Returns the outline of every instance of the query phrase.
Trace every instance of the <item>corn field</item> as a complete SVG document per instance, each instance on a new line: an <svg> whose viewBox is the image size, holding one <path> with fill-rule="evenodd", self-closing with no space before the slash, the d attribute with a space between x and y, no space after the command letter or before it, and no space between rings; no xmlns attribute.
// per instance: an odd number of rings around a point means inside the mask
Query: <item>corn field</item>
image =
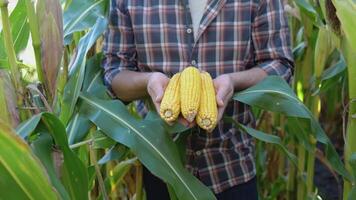
<svg viewBox="0 0 356 200"><path fill-rule="evenodd" d="M146 198L142 177L143 166L167 183L171 199L215 199L212 192L184 168L184 138L190 130L179 124L167 125L153 109L143 119L137 114L134 103L126 104L109 96L103 83L103 73L101 65L103 36L108 24L109 0L25 0L9 1L15 6L10 9L8 0L0 0L1 18L0 55L0 199L133 199L142 200ZM246 90L235 93L232 99L252 106L257 122L255 129L232 121L236 126L256 139L256 163L259 198L269 200L339 199L356 200L356 0L284 0L284 7L288 17L295 65L294 77L291 84L276 76L269 76L260 83ZM26 48L34 54L34 63L27 63L21 56ZM331 179L317 182L325 173L330 174ZM325 169L317 174L317 166ZM328 192L327 185L331 185L332 191Z"/></svg>

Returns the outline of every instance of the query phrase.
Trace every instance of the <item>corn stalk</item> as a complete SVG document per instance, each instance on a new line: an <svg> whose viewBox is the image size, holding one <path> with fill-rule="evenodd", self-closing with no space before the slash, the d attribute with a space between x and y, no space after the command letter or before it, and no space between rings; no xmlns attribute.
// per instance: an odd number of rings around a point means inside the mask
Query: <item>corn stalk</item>
<svg viewBox="0 0 356 200"><path fill-rule="evenodd" d="M143 192L142 194L143 188L142 186L143 182L143 169L142 164L138 161L135 163L136 167L136 175L135 173L136 179L136 188L135 186L136 190L136 198L134 199L139 200L143 200Z"/></svg>
<svg viewBox="0 0 356 200"><path fill-rule="evenodd" d="M356 58L355 60L356 52L350 47L350 43L345 39L343 39L343 43L342 48L343 52L348 68L349 93L348 107L347 105L345 109L348 109L348 121L346 137L345 144L345 161L346 167L351 173L351 167L348 162L352 154L356 152L356 147L355 143L356 139ZM344 184L344 194L343 196L345 200L348 198L351 188L354 183L351 183L345 179Z"/></svg>
<svg viewBox="0 0 356 200"><path fill-rule="evenodd" d="M29 23L31 34L33 50L34 50L36 66L37 74L39 80L43 85L45 82L44 75L42 66L41 57L41 43L39 29L38 21L35 13L35 9L33 3L32 4L31 0L26 0L26 6Z"/></svg>
<svg viewBox="0 0 356 200"><path fill-rule="evenodd" d="M8 8L8 1L6 0L0 0L1 20L2 20L4 39L5 49L8 57L9 67L10 65L11 79L12 81L16 91L18 92L17 95L17 105L18 109L22 108L24 104L24 90L21 82L21 78L20 74L21 74L18 67L16 55L14 47L13 39L11 34L11 30L10 26ZM20 111L19 109L20 115L20 119L24 121L27 117L26 111L21 109Z"/></svg>
<svg viewBox="0 0 356 200"><path fill-rule="evenodd" d="M297 74L297 88L299 83L302 86L303 100L302 100L313 113L313 103L319 100L316 97L311 95L310 81L314 70L313 68L314 64L314 42L312 38L313 30L314 25L309 20L304 13L301 13L301 21L304 26L304 39L307 45L303 59L299 62L297 62L297 69L300 68ZM297 176L298 180L297 187L297 200L304 200L307 193L313 186L313 174L314 170L315 150L315 144L312 144L312 148L307 155L306 150L302 145L299 145L297 150L298 154L298 167ZM315 140L310 132L310 140L311 142ZM306 184L304 179L305 171L306 169ZM307 168L305 168L307 164Z"/></svg>
<svg viewBox="0 0 356 200"><path fill-rule="evenodd" d="M324 70L328 56L329 56L333 49L331 33L326 25L319 27L318 34L314 50L314 75L315 79L314 88L319 88L322 73ZM310 142L313 149L309 152L308 156L307 169L307 178L306 183L307 189L307 193L310 197L313 193L314 186L313 182L314 176L315 156L316 146L316 140L314 136L310 135ZM309 107L315 118L318 119L320 114L320 97L317 93L316 95L310 97Z"/></svg>

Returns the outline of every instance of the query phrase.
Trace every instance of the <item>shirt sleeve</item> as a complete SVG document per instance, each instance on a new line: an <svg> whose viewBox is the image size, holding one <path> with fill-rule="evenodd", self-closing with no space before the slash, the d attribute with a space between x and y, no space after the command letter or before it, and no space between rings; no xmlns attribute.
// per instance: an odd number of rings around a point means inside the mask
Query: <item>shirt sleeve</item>
<svg viewBox="0 0 356 200"><path fill-rule="evenodd" d="M268 75L277 75L283 77L289 83L293 73L293 69L294 67L292 54L290 44L290 34L289 29L281 0L260 0L258 8L252 26L252 37L255 54L256 65L266 71Z"/></svg>
<svg viewBox="0 0 356 200"><path fill-rule="evenodd" d="M105 37L103 47L104 58L102 62L102 65L104 69L104 82L112 94L112 80L120 71L124 70L128 70L137 71L137 56L134 39L133 31L129 14L122 0L111 0L109 16L109 22L108 27L105 33Z"/></svg>

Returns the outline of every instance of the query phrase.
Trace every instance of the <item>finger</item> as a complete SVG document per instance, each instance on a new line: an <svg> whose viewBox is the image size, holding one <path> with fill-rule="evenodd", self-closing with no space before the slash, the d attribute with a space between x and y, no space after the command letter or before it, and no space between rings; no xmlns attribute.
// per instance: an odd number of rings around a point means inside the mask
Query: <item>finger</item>
<svg viewBox="0 0 356 200"><path fill-rule="evenodd" d="M190 123L189 123L187 127L190 128L192 128L196 126L196 122L194 121Z"/></svg>
<svg viewBox="0 0 356 200"><path fill-rule="evenodd" d="M222 99L218 96L217 95L216 99L218 107L223 107L224 105L224 103Z"/></svg>
<svg viewBox="0 0 356 200"><path fill-rule="evenodd" d="M155 101L158 103L160 103L162 100L164 92L162 87L161 89L158 89L157 93L156 91L156 96Z"/></svg>
<svg viewBox="0 0 356 200"><path fill-rule="evenodd" d="M223 86L219 88L218 89L216 96L216 100L219 107L223 107L224 105L224 100L226 97L228 93L228 91L226 87Z"/></svg>
<svg viewBox="0 0 356 200"><path fill-rule="evenodd" d="M218 108L218 122L221 120L224 113L224 111L226 107L225 106L223 107Z"/></svg>
<svg viewBox="0 0 356 200"><path fill-rule="evenodd" d="M150 87L148 92L150 96L151 96L153 101L157 103L160 103L163 97L164 91L164 90L161 86L155 85Z"/></svg>
<svg viewBox="0 0 356 200"><path fill-rule="evenodd" d="M169 126L173 126L174 124L174 122L167 122L166 120L166 122Z"/></svg>
<svg viewBox="0 0 356 200"><path fill-rule="evenodd" d="M190 124L187 120L182 117L179 117L178 120L179 123L186 127L189 127L189 123Z"/></svg>
<svg viewBox="0 0 356 200"><path fill-rule="evenodd" d="M153 102L155 107L158 114L160 113L160 103Z"/></svg>

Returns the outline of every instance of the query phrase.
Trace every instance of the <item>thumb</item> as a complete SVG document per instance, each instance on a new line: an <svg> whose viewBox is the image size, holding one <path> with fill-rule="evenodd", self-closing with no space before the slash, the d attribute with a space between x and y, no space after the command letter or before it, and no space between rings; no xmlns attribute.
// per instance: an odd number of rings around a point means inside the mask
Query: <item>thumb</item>
<svg viewBox="0 0 356 200"><path fill-rule="evenodd" d="M160 103L163 97L164 92L162 88L159 88L156 92L156 96L155 101L156 103Z"/></svg>
<svg viewBox="0 0 356 200"><path fill-rule="evenodd" d="M217 103L219 107L223 107L224 105L224 100L227 94L227 90L222 87L217 90L216 99Z"/></svg>

